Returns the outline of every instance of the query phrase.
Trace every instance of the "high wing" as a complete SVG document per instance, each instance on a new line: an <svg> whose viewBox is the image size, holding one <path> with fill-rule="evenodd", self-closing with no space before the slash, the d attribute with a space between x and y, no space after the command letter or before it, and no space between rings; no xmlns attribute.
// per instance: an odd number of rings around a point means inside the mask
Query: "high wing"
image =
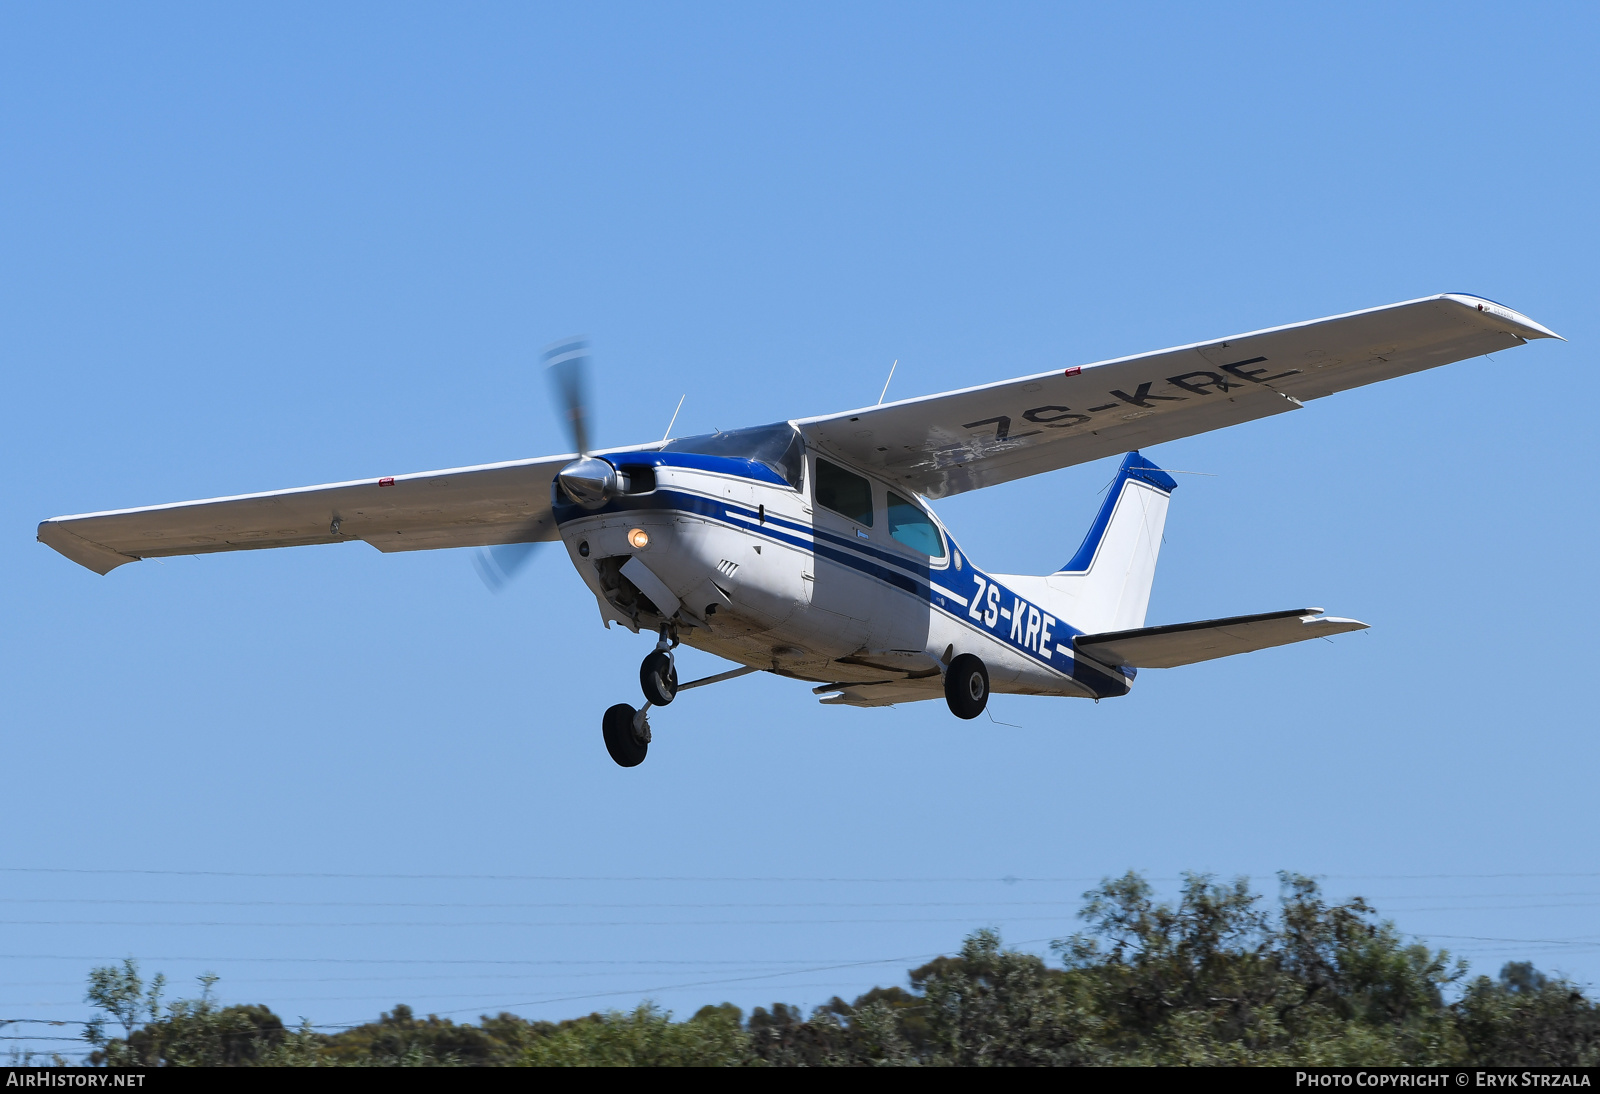
<svg viewBox="0 0 1600 1094"><path fill-rule="evenodd" d="M1322 615L1323 608L1310 608L1074 637L1074 649L1104 664L1140 668L1170 668L1351 631L1366 629L1368 625L1356 620Z"/></svg>
<svg viewBox="0 0 1600 1094"><path fill-rule="evenodd" d="M1247 334L795 422L813 445L935 499L1300 408L1306 400L1558 335L1529 318L1487 299L1459 294L1445 294Z"/></svg>
<svg viewBox="0 0 1600 1094"><path fill-rule="evenodd" d="M1353 387L1557 335L1519 313L1479 297L1447 294L1300 324L796 422L811 443L930 497L942 497L1298 408L1304 401ZM363 540L385 552L556 539L548 483L570 455L67 517L41 522L37 538L99 574L145 557Z"/></svg>
<svg viewBox="0 0 1600 1094"><path fill-rule="evenodd" d="M553 540L559 537L551 513L551 482L560 468L577 457L564 455L98 513L53 518L38 525L38 540L99 574L143 558L362 540L385 552Z"/></svg>

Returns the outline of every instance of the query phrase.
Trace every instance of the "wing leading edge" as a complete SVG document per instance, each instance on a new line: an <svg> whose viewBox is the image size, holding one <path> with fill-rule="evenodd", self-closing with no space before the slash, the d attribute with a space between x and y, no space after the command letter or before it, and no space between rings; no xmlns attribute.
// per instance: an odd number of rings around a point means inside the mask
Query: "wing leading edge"
<svg viewBox="0 0 1600 1094"><path fill-rule="evenodd" d="M1486 299L1460 294L1445 294L1247 334L795 422L812 444L935 499L1301 408L1304 402L1348 389L1558 335L1525 316Z"/></svg>
<svg viewBox="0 0 1600 1094"><path fill-rule="evenodd" d="M39 524L38 539L74 561L100 574L143 558L341 542L364 541L385 552L529 542L559 538L551 513L550 483L558 470L575 456L565 455L138 508L53 518Z"/></svg>

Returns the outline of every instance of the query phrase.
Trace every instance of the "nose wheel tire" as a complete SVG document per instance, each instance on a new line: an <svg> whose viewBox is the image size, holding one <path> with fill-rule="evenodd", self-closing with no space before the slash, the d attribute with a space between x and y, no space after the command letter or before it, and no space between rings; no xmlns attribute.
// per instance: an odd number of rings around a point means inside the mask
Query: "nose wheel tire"
<svg viewBox="0 0 1600 1094"><path fill-rule="evenodd" d="M971 719L978 717L985 709L989 695L989 677L986 666L979 657L969 654L963 654L954 658L947 670L944 679L945 694L949 708L958 718Z"/></svg>
<svg viewBox="0 0 1600 1094"><path fill-rule="evenodd" d="M678 679L673 659L669 651L657 649L645 658L640 668L640 682L645 697L651 705L664 706L672 703L678 689Z"/></svg>
<svg viewBox="0 0 1600 1094"><path fill-rule="evenodd" d="M632 706L624 703L611 706L603 715L603 736L608 753L617 764L624 767L638 766L646 757L650 738L648 723ZM635 728L636 720L641 723L642 731Z"/></svg>

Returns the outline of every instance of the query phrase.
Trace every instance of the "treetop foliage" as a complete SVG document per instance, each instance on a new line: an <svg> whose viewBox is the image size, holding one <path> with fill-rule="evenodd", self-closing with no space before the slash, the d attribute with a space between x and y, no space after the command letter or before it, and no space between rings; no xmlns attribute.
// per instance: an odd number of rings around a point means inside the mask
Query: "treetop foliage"
<svg viewBox="0 0 1600 1094"><path fill-rule="evenodd" d="M1468 981L1466 963L1404 937L1360 898L1331 905L1311 878L1282 873L1276 905L1251 891L1248 881L1189 875L1176 902L1161 902L1143 877L1131 872L1085 893L1081 931L1051 945L1059 962L1004 948L996 932L978 929L957 952L908 971L909 988L875 988L848 1003L837 997L808 1014L782 1003L755 1008L748 1018L733 1004L707 1005L682 1022L652 1004L553 1023L504 1013L462 1025L400 1005L366 1025L329 1034L305 1025L291 1030L265 1006L220 1005L209 973L198 997L163 1005L164 978L145 984L134 961L91 971L87 998L101 1013L87 1028L91 1062L108 1066L668 1066L1067 1065L1156 1064L1307 1065L1595 1065L1600 1062L1600 1008L1573 985L1519 962Z"/></svg>

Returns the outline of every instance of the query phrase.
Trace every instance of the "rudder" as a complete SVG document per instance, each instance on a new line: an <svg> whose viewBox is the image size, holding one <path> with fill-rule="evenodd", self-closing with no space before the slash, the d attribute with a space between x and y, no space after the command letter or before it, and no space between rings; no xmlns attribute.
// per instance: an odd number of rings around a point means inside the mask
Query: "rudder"
<svg viewBox="0 0 1600 1094"><path fill-rule="evenodd" d="M1127 454L1079 550L1060 570L1045 579L1050 588L1070 598L1070 606L1062 605L1068 623L1088 633L1143 627L1171 494L1177 485L1174 479L1136 451Z"/></svg>

